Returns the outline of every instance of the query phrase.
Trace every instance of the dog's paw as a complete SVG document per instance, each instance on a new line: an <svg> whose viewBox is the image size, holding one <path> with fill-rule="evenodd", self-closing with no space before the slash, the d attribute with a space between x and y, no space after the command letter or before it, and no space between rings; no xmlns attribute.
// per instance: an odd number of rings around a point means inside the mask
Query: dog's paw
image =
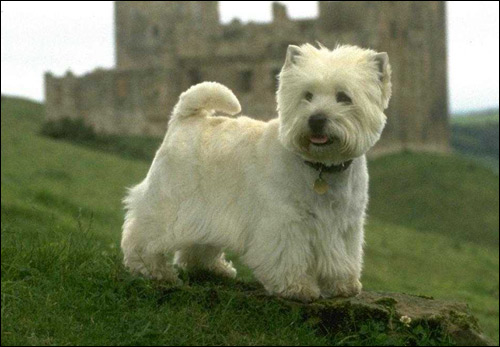
<svg viewBox="0 0 500 347"><path fill-rule="evenodd" d="M152 272L147 275L147 277L157 281L163 282L171 285L175 285L179 286L183 285L183 281L178 277L177 272L172 271L169 269L165 269L161 270L157 270Z"/></svg>
<svg viewBox="0 0 500 347"><path fill-rule="evenodd" d="M214 264L208 268L208 270L220 276L227 277L233 279L235 279L237 275L237 271L234 267L232 262L230 261L225 260L224 257L220 257L222 258Z"/></svg>
<svg viewBox="0 0 500 347"><path fill-rule="evenodd" d="M357 295L361 293L362 289L362 285L359 279L351 279L353 280L345 281L338 281L334 284L332 292L332 296L337 297L352 297Z"/></svg>
<svg viewBox="0 0 500 347"><path fill-rule="evenodd" d="M295 284L278 293L278 295L284 298L305 303L308 303L316 300L320 298L321 292L319 287L315 283L308 281L302 281Z"/></svg>
<svg viewBox="0 0 500 347"><path fill-rule="evenodd" d="M178 268L188 272L203 271L207 271L216 275L233 279L235 279L237 275L237 271L234 267L232 262L225 259L225 256L223 252L219 257L205 261L199 258L195 258L195 262L191 261L185 254L177 253L174 259L174 265Z"/></svg>
<svg viewBox="0 0 500 347"><path fill-rule="evenodd" d="M158 281L164 282L175 285L182 285L182 283L173 267L167 266L161 267L157 266L153 267L153 266L148 267L141 263L139 264L135 264L132 266L129 264L125 264L131 274L138 276L142 276L146 278Z"/></svg>

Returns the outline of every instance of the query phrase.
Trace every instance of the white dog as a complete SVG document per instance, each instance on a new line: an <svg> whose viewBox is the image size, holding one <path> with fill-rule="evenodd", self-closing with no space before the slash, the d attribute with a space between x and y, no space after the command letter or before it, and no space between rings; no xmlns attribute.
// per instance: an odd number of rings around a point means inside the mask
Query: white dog
<svg viewBox="0 0 500 347"><path fill-rule="evenodd" d="M232 277L236 276L236 270L225 258L223 249L236 251L270 293L307 302L322 297L355 295L361 291L360 276L362 265L363 227L368 196L368 174L364 155L379 139L386 120L385 112L391 93L390 70L387 54L350 46L341 46L334 50L305 46L289 46L286 61L279 77L280 85L277 95L279 118L264 122L245 117L231 118L213 115L215 110L231 115L240 113L240 103L229 89L217 83L205 82L192 87L182 94L173 112L165 138L144 181L131 189L125 201L127 211L122 240L125 264L132 272L172 282L177 281L177 274L169 256L175 253L174 264L186 269L204 269Z"/></svg>

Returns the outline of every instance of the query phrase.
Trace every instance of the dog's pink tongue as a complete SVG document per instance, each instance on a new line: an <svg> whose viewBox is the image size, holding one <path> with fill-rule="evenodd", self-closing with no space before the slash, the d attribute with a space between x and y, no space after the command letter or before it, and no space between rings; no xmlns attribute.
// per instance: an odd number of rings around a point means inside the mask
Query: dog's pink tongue
<svg viewBox="0 0 500 347"><path fill-rule="evenodd" d="M311 136L310 139L311 143L316 144L324 144L328 142L328 137L323 135L324 136Z"/></svg>

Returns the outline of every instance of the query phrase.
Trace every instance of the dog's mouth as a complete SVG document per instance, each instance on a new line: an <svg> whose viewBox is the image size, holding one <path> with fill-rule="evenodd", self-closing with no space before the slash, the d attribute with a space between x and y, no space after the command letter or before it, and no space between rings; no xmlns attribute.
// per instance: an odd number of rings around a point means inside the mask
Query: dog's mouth
<svg viewBox="0 0 500 347"><path fill-rule="evenodd" d="M311 135L309 138L310 143L314 146L325 146L330 144L334 141L332 139L325 135Z"/></svg>

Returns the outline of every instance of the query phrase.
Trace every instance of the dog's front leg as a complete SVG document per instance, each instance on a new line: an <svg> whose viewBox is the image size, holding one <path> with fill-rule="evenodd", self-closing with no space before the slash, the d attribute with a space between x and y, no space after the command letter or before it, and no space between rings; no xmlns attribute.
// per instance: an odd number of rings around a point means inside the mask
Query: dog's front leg
<svg viewBox="0 0 500 347"><path fill-rule="evenodd" d="M315 277L311 275L311 267L314 257L307 229L297 223L285 225L277 225L271 221L267 223L262 223L258 235L253 240L244 257L245 262L252 268L256 277L264 286L269 293L291 299L308 302L318 299L320 295L320 290Z"/></svg>
<svg viewBox="0 0 500 347"><path fill-rule="evenodd" d="M325 255L324 259L318 259L318 275L321 292L322 297L349 297L354 296L360 293L362 289L362 285L360 281L362 266L363 248L363 226L360 224L350 228L347 232L336 234L329 234L333 237L328 238L328 242L323 242L317 246L322 248L322 253Z"/></svg>

